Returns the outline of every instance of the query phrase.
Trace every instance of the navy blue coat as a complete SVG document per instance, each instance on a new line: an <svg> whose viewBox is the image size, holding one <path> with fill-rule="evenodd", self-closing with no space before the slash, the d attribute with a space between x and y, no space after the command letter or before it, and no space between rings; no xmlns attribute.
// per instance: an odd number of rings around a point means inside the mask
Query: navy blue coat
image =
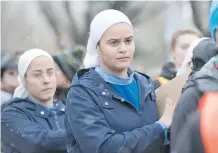
<svg viewBox="0 0 218 153"><path fill-rule="evenodd" d="M3 111L1 117L1 132L4 153L60 153L66 153L66 133L64 123L65 110L65 106L61 101L56 101L55 104L56 111L52 111L40 104L31 101L27 99L20 99L16 98L11 102L9 104Z"/></svg>
<svg viewBox="0 0 218 153"><path fill-rule="evenodd" d="M67 96L65 125L67 133L67 145L68 153L143 153L161 153L165 151L163 132L163 128L158 123L154 123L158 120L158 114L156 104L156 98L151 79L148 76L137 73L134 76L139 86L140 112L138 112L131 103L124 100L119 94L115 92L111 86L102 79L94 69L84 69L86 70L81 70L75 75L72 86L69 91Z"/></svg>

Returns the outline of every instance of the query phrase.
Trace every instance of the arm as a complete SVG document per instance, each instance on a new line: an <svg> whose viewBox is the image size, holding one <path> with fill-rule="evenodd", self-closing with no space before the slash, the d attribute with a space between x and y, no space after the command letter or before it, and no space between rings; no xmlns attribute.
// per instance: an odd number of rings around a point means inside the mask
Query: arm
<svg viewBox="0 0 218 153"><path fill-rule="evenodd" d="M116 134L113 131L108 124L104 116L99 108L93 100L92 96L81 87L72 87L68 93L66 111L67 112L66 116L67 118L66 123L70 129L66 130L71 132L67 134L73 134L83 153L120 153L124 152L126 153L132 152L137 153L142 152L148 148L152 143L154 141L159 138L163 131L163 129L160 124L157 123L135 129L132 131L128 131Z"/></svg>
<svg viewBox="0 0 218 153"><path fill-rule="evenodd" d="M12 147L16 148L19 152L26 153L42 153L66 151L66 132L63 130L54 131L45 129L36 123L32 121L30 121L26 115L26 114L19 110L17 109L11 108L6 110L2 113L1 125L2 135L2 136L3 141L9 145L13 144Z"/></svg>

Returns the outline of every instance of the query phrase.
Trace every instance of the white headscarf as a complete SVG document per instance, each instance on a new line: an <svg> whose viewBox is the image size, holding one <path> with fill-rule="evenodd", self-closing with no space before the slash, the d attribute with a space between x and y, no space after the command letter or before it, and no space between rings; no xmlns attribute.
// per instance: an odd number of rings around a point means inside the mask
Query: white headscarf
<svg viewBox="0 0 218 153"><path fill-rule="evenodd" d="M198 39L193 42L188 49L187 53L182 65L178 70L177 72L177 76L180 75L186 71L188 63L191 62L193 55L193 51L195 48L202 40L209 39L208 37L204 37L199 39Z"/></svg>
<svg viewBox="0 0 218 153"><path fill-rule="evenodd" d="M87 68L96 67L98 63L99 59L97 52L97 44L106 30L113 25L117 23L126 23L130 25L132 28L132 25L130 21L126 15L119 11L111 9L107 9L109 10L105 10L97 14L92 21L90 27L90 35L88 41L87 48L87 52L84 60L84 64L85 68Z"/></svg>
<svg viewBox="0 0 218 153"><path fill-rule="evenodd" d="M45 51L40 49L30 49L22 54L19 59L18 64L18 73L19 73L18 77L19 85L15 90L13 97L14 98L27 98L28 96L28 92L26 88L24 86L24 77L29 66L34 59L40 56L46 56L52 60L53 61L52 57Z"/></svg>

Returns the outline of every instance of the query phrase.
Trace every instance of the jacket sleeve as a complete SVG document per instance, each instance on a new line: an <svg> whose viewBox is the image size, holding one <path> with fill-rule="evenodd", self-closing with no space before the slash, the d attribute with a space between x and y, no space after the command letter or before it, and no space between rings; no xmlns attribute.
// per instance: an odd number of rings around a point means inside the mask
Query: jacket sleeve
<svg viewBox="0 0 218 153"><path fill-rule="evenodd" d="M156 123L129 131L124 132L115 134L114 130L110 128L104 116L98 106L96 105L92 96L94 96L97 98L94 94L88 92L82 87L72 87L69 91L67 98L67 104L66 108L67 112L66 117L67 117L66 122L66 127L70 127L66 131L70 132L69 135L73 133L76 141L83 153L132 153L132 152L136 153L140 153L147 149L152 143L154 141L160 137L163 131L163 129L160 124Z"/></svg>
<svg viewBox="0 0 218 153"><path fill-rule="evenodd" d="M14 108L10 108L5 110L2 114L1 124L2 140L4 141L12 147L17 149L19 152L26 153L45 153L52 152L54 153L62 151L66 151L66 134L65 130L60 130L56 131L48 130L42 127L38 124L30 120L25 113L20 110Z"/></svg>
<svg viewBox="0 0 218 153"><path fill-rule="evenodd" d="M187 89L186 89L181 96L175 110L172 123L171 130L171 136L170 134L171 142L171 149L174 149L176 142L177 141L182 128L183 128L188 119L188 118L192 112L195 112L197 108L199 99L200 99L200 95L197 90L196 88L191 87Z"/></svg>

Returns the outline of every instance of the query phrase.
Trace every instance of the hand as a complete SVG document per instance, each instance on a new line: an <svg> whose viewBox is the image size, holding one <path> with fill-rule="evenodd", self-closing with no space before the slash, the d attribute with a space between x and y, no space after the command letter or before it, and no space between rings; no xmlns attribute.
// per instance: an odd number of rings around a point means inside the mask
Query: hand
<svg viewBox="0 0 218 153"><path fill-rule="evenodd" d="M175 105L170 98L167 98L163 114L159 121L165 124L168 128L170 127L172 122L173 114L175 107Z"/></svg>

